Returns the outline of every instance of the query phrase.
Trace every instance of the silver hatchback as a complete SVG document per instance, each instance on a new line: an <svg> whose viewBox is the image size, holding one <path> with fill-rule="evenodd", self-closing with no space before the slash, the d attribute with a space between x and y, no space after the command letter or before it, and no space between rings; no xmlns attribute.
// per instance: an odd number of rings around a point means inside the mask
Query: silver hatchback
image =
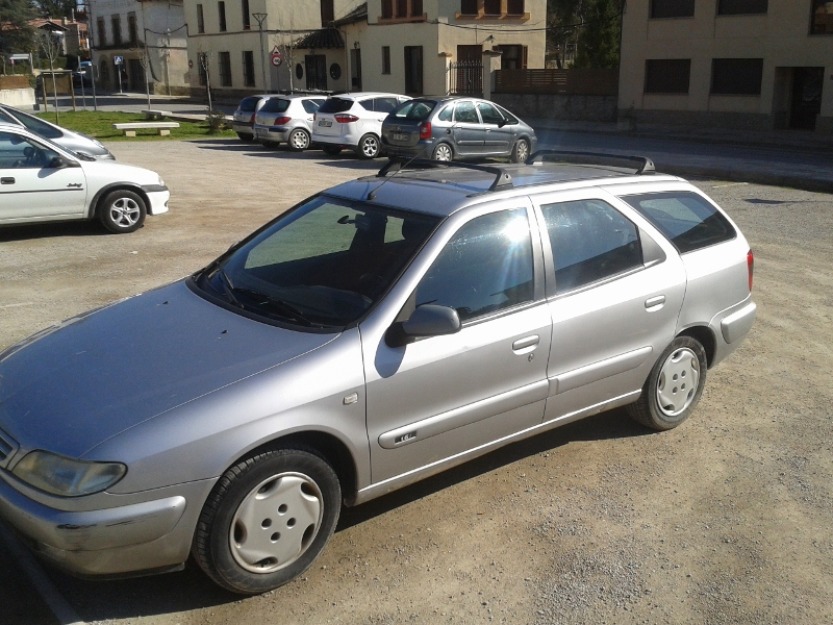
<svg viewBox="0 0 833 625"><path fill-rule="evenodd" d="M382 148L389 156L408 158L422 158L444 161L471 159L481 159L487 157L508 157L514 162L524 162L536 147L537 139L534 129L507 110L494 102L470 97L443 96L439 97L422 97L404 103L387 116L382 125Z"/></svg>
<svg viewBox="0 0 833 625"><path fill-rule="evenodd" d="M254 134L254 140L267 147L275 147L280 143L286 143L291 151L303 151L310 147L313 121L315 113L326 99L326 96L294 95L274 96L267 99L255 115L253 128Z"/></svg>
<svg viewBox="0 0 833 625"><path fill-rule="evenodd" d="M292 580L313 563L334 531L342 506L365 502L510 443L621 405L638 421L658 431L676 427L694 412L709 371L742 343L756 315L752 291L753 255L739 228L712 200L682 178L655 173L648 159L637 159L636 170L597 164L547 163L493 167L424 162L411 171L392 160L380 173L324 190L277 217L192 276L47 329L0 355L0 516L22 533L41 555L76 573L110 575L179 569L191 558L218 584L237 593L261 593Z"/></svg>

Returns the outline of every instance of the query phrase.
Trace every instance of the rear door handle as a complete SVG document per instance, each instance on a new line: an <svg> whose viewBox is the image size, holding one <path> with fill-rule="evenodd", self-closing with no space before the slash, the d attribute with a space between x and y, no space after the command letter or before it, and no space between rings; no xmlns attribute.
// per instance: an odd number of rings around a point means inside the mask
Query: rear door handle
<svg viewBox="0 0 833 625"><path fill-rule="evenodd" d="M512 347L513 351L522 353L525 351L530 351L536 347L539 343L540 339L538 335L527 336L529 337L520 338L513 342Z"/></svg>
<svg viewBox="0 0 833 625"><path fill-rule="evenodd" d="M649 309L662 306L665 302L666 299L664 295L658 295L660 296L651 297L645 301L645 308Z"/></svg>
<svg viewBox="0 0 833 625"><path fill-rule="evenodd" d="M4 185L11 184L15 184L16 181L14 177L0 177L0 184Z"/></svg>

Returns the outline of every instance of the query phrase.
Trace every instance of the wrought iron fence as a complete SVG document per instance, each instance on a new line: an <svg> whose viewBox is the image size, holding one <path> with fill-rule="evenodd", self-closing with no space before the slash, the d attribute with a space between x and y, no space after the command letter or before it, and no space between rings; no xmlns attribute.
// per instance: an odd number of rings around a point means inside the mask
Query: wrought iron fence
<svg viewBox="0 0 833 625"><path fill-rule="evenodd" d="M465 60L450 63L447 70L448 74L448 85L449 93L453 95L468 95L481 97L483 93L482 82L483 68L481 60Z"/></svg>

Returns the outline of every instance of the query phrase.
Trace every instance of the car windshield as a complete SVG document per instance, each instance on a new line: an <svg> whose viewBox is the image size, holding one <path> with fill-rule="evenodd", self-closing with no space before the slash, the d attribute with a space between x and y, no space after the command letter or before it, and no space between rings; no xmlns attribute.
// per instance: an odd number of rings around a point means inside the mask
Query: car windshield
<svg viewBox="0 0 833 625"><path fill-rule="evenodd" d="M265 227L196 276L195 286L240 312L295 326L328 329L347 326L359 320L388 289L435 227L438 220L433 217L353 203L320 194Z"/></svg>
<svg viewBox="0 0 833 625"><path fill-rule="evenodd" d="M285 112L288 108L290 104L290 100L282 98L269 98L261 109L261 112L270 113Z"/></svg>
<svg viewBox="0 0 833 625"><path fill-rule="evenodd" d="M403 119L419 121L423 121L427 119L436 106L437 102L428 100L412 100L404 103L394 110L391 115L398 119Z"/></svg>

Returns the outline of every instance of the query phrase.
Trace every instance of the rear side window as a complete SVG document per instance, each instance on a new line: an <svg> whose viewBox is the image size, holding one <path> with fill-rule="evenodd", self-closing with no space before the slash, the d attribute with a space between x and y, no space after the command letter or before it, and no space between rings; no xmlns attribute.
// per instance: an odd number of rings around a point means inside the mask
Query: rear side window
<svg viewBox="0 0 833 625"><path fill-rule="evenodd" d="M270 113L281 113L286 111L289 107L290 101L282 98L269 98L261 109L261 112Z"/></svg>
<svg viewBox="0 0 833 625"><path fill-rule="evenodd" d="M612 206L601 200L588 199L543 205L542 208L552 249L555 268L556 292L561 293L643 266L643 258L637 227Z"/></svg>
<svg viewBox="0 0 833 625"><path fill-rule="evenodd" d="M719 210L700 195L688 192L665 192L621 197L638 211L672 242L680 253L690 252L733 239L737 236L734 228Z"/></svg>
<svg viewBox="0 0 833 625"><path fill-rule="evenodd" d="M348 110L352 107L354 102L354 100L335 97L331 97L324 102L319 109L320 112L325 113L340 113Z"/></svg>

